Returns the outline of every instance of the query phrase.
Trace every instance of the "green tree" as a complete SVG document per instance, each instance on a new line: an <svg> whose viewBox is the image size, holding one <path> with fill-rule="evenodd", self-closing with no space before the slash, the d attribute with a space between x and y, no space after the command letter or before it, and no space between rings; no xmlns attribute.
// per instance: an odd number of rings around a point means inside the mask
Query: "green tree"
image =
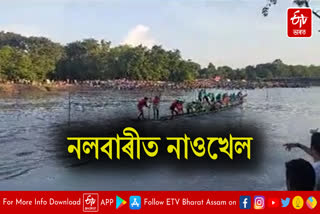
<svg viewBox="0 0 320 214"><path fill-rule="evenodd" d="M217 71L214 65L210 62L207 67L199 70L199 77L202 78L211 78L217 75Z"/></svg>
<svg viewBox="0 0 320 214"><path fill-rule="evenodd" d="M53 42L46 38L42 37L25 37L14 33L10 33L0 32L0 48L3 47L8 46L24 53L24 56L30 59L32 64L30 68L30 72L37 74L33 78L38 80L42 80L48 77L49 75L54 73L56 69L56 65L63 53L63 47L59 44Z"/></svg>
<svg viewBox="0 0 320 214"><path fill-rule="evenodd" d="M231 79L235 79L235 72L231 67L227 66L220 66L222 67L218 67L217 70L217 75L219 75L225 78Z"/></svg>
<svg viewBox="0 0 320 214"><path fill-rule="evenodd" d="M32 65L32 62L28 54L23 51L7 46L5 46L0 49L0 71L1 79L12 80L17 80L21 79L30 80L35 80L36 76L34 72L33 73L31 69Z"/></svg>
<svg viewBox="0 0 320 214"><path fill-rule="evenodd" d="M257 78L257 76L256 72L255 67L251 66L247 66L245 69L246 77L246 79L251 80L256 80Z"/></svg>
<svg viewBox="0 0 320 214"><path fill-rule="evenodd" d="M210 62L207 67L202 68L199 64L190 60L183 59L179 50L166 50L159 46L154 46L150 49L140 45L136 47L125 45L111 47L111 43L103 40L88 39L72 42L64 46L53 42L46 38L40 37L25 37L18 34L0 32L0 79L9 80L18 80L22 79L42 81L47 78L53 78L59 80L103 80L125 78L133 80L155 80L184 81L193 80L197 78L211 78L217 76L237 80L245 78L249 80L293 77L320 77L320 66L285 65L279 58L271 63L258 64L257 66L248 66L242 69L233 69L228 66L222 66L217 68Z"/></svg>

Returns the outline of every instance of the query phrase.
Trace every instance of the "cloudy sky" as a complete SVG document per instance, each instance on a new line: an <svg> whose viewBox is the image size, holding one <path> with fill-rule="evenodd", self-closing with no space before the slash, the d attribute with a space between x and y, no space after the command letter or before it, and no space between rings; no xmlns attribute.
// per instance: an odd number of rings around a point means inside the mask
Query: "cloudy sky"
<svg viewBox="0 0 320 214"><path fill-rule="evenodd" d="M115 45L127 43L134 45L143 44L149 47L155 44L159 44L168 49L177 49L181 50L183 57L191 59L203 65L207 65L210 61L216 65L228 65L234 67L241 67L266 62L270 62L278 58L289 64L315 64L320 65L319 55L320 33L320 20L314 19L314 36L309 39L289 39L286 35L286 8L293 6L290 0L280 0L278 5L271 9L269 17L265 18L261 14L262 7L266 4L266 0L0 0L0 30L16 32L25 35L45 36L57 42L65 43L86 38L104 39L110 41ZM311 5L320 9L320 0L313 0Z"/></svg>

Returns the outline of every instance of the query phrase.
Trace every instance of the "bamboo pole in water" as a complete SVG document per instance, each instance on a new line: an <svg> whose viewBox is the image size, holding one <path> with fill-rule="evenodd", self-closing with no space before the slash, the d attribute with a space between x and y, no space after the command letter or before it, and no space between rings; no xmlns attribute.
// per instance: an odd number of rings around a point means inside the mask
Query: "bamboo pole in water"
<svg viewBox="0 0 320 214"><path fill-rule="evenodd" d="M68 93L68 126L70 126L71 114L71 99L70 90Z"/></svg>
<svg viewBox="0 0 320 214"><path fill-rule="evenodd" d="M153 93L151 90L151 96L149 100L148 114L148 120L152 119L151 118L150 114L151 114L150 110L151 112L152 99L153 99L152 95L153 97Z"/></svg>

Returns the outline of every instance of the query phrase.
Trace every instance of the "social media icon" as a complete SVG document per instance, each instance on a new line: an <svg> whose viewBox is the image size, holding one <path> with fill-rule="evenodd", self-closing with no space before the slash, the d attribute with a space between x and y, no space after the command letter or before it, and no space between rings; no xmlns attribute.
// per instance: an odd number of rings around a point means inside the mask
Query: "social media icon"
<svg viewBox="0 0 320 214"><path fill-rule="evenodd" d="M293 207L296 209L301 209L303 207L304 203L303 198L301 196L297 196L293 198L292 203Z"/></svg>
<svg viewBox="0 0 320 214"><path fill-rule="evenodd" d="M310 209L314 209L315 208L317 204L317 200L312 196L311 196L307 199L306 203L307 205Z"/></svg>
<svg viewBox="0 0 320 214"><path fill-rule="evenodd" d="M268 207L272 208L276 208L280 206L280 200L277 198L272 198L268 199Z"/></svg>
<svg viewBox="0 0 320 214"><path fill-rule="evenodd" d="M251 209L251 197L249 196L240 196L240 201L239 206L240 204L240 209Z"/></svg>
<svg viewBox="0 0 320 214"><path fill-rule="evenodd" d="M126 204L127 202L123 199L118 196L116 196L116 209L120 208Z"/></svg>
<svg viewBox="0 0 320 214"><path fill-rule="evenodd" d="M130 196L130 202L129 206L131 210L137 210L141 209L141 197L139 196Z"/></svg>
<svg viewBox="0 0 320 214"><path fill-rule="evenodd" d="M282 207L287 207L288 206L290 202L290 198L286 198L285 200L283 199L281 199Z"/></svg>
<svg viewBox="0 0 320 214"><path fill-rule="evenodd" d="M254 199L254 209L259 209L257 210L261 209L264 209L265 207L265 200L264 196L255 196Z"/></svg>

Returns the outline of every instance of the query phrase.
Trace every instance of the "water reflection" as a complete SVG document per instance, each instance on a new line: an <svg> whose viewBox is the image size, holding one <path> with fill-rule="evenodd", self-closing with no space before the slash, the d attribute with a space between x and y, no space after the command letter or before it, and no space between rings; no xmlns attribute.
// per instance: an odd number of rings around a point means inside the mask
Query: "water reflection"
<svg viewBox="0 0 320 214"><path fill-rule="evenodd" d="M151 189L172 189L239 190L278 190L284 188L284 162L290 159L301 157L308 159L301 151L287 152L282 148L282 144L289 142L299 142L309 145L310 138L309 129L319 127L320 116L320 88L309 88L305 89L265 89L249 91L247 101L242 108L238 108L214 115L206 115L199 117L186 118L180 119L197 123L204 123L211 120L223 120L227 124L236 126L249 121L253 121L256 128L263 129L267 142L264 149L263 162L260 170L253 172L223 172L210 170L199 172L189 172L182 177L173 170L163 167L156 169L150 169L139 174L135 171L129 172L113 172L112 174L105 172L90 174L90 167L82 167L82 172L75 172L66 169L57 164L54 144L55 134L62 124L66 124L70 118L71 125L84 120L90 122L121 117L135 118L137 114L136 107L138 99L145 96L153 96L158 92L142 91L124 91L110 90L94 92L79 92L70 94L70 113L69 109L69 93L62 93L51 96L21 97L4 98L0 99L0 143L1 147L0 164L0 189L32 189L36 188L32 183L44 178L45 180L39 188L47 189L78 188L83 184L86 189L93 189L100 185L102 189L141 189L144 183ZM163 91L160 115L169 115L169 106L173 99L178 98L189 101L197 98L197 91ZM101 181L109 181L113 183L112 187ZM77 173L92 181L81 179ZM74 181L75 185L67 185ZM147 118L150 112L146 112Z"/></svg>

